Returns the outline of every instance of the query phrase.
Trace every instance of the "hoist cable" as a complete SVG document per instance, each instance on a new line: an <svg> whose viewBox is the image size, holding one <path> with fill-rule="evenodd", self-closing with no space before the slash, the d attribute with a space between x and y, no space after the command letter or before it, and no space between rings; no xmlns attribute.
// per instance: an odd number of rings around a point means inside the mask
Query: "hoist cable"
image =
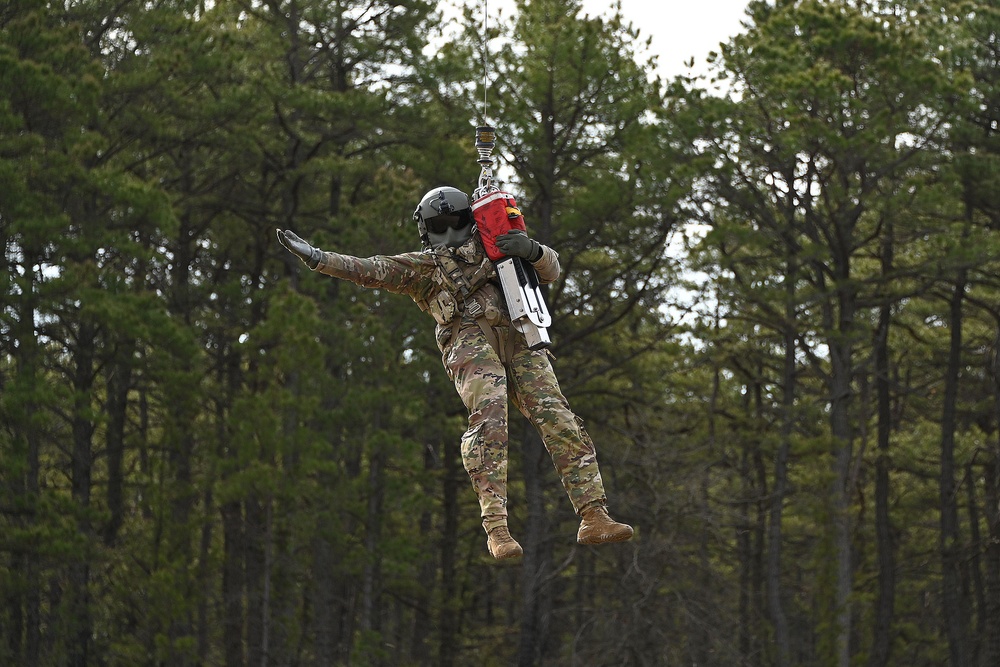
<svg viewBox="0 0 1000 667"><path fill-rule="evenodd" d="M488 77L489 63L489 52L488 17L489 13L488 0L483 0L483 98L482 123L476 130L476 146L479 156L478 162L481 167L478 186L474 192L474 199L478 199L484 195L499 190L493 179L493 163L491 155L495 145L495 129L489 125L487 116L489 83Z"/></svg>
<svg viewBox="0 0 1000 667"><path fill-rule="evenodd" d="M483 0L483 94L484 98L482 116L482 121L484 125L488 124L487 114L488 94L488 52L489 46L488 23L488 0Z"/></svg>

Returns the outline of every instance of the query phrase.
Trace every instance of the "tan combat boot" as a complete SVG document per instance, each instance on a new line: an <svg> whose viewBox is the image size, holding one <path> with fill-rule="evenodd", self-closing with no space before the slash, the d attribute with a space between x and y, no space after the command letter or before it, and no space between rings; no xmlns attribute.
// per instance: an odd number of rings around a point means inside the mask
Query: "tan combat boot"
<svg viewBox="0 0 1000 667"><path fill-rule="evenodd" d="M582 521L578 533L578 543L591 545L596 544L620 542L629 540L633 535L633 528L627 524L616 522L609 516L605 506L594 506L584 510L582 514Z"/></svg>
<svg viewBox="0 0 1000 667"><path fill-rule="evenodd" d="M523 551L519 543L512 538L508 530L507 526L497 526L489 531L488 536L488 548L491 555L498 560L519 557L523 555Z"/></svg>

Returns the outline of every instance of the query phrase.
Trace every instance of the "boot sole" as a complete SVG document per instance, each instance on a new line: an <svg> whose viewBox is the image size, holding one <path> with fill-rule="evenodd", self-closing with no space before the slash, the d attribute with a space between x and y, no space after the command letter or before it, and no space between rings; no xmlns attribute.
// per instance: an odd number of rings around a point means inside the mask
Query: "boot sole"
<svg viewBox="0 0 1000 667"><path fill-rule="evenodd" d="M593 545L624 542L630 540L633 536L633 532L626 533L620 533L604 534L582 538L578 538L578 543L585 545Z"/></svg>
<svg viewBox="0 0 1000 667"><path fill-rule="evenodd" d="M523 550L517 550L506 554L500 555L495 554L491 550L490 554L494 559L499 560L507 560L521 557L523 554Z"/></svg>

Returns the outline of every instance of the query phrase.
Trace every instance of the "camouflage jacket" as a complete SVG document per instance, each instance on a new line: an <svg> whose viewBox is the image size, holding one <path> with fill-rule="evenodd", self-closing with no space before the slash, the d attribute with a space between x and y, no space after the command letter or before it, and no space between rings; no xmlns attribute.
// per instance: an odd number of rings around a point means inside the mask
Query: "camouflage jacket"
<svg viewBox="0 0 1000 667"><path fill-rule="evenodd" d="M437 323L436 338L442 350L451 338L454 318L461 316L464 322L474 323L482 314L492 326L510 325L509 314L491 261L486 256L477 235L458 248L436 248L390 256L376 256L365 259L327 251L314 271L353 282L357 285L410 296L422 310L431 314ZM557 252L544 245L542 257L533 264L541 284L550 283L559 277L560 269Z"/></svg>

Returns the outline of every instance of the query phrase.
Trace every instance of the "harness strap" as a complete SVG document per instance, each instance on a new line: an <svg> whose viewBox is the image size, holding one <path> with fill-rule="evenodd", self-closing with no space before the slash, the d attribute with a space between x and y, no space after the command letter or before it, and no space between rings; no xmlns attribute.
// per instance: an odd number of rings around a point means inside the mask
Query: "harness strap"
<svg viewBox="0 0 1000 667"><path fill-rule="evenodd" d="M489 343L505 366L509 363L509 359L505 348L501 346L499 338L495 330L483 316L479 316L476 321L486 337Z"/></svg>
<svg viewBox="0 0 1000 667"><path fill-rule="evenodd" d="M464 314L472 316L503 364L507 366L512 355L513 345L512 335L506 336L506 346L501 345L500 338L487 319L481 304L467 298L489 281L492 264L486 256L467 279L456 258L446 254L436 256L437 261L459 306L459 311L455 314L448 343L454 342L461 328Z"/></svg>
<svg viewBox="0 0 1000 667"><path fill-rule="evenodd" d="M448 345L454 342L461 328L462 318L461 314L457 314L452 322L451 333L448 340Z"/></svg>
<svg viewBox="0 0 1000 667"><path fill-rule="evenodd" d="M513 338L509 331L505 341L506 345L501 345L500 337L495 329L489 323L485 316L479 316L475 321L491 346L498 356L502 364L508 365L513 355ZM451 333L449 339L449 343L453 343L461 329L463 318L459 313L452 324Z"/></svg>
<svg viewBox="0 0 1000 667"><path fill-rule="evenodd" d="M506 331L507 331L502 349L502 351L498 351L498 355L505 366L509 364L513 357L514 343L514 334L515 330L513 324L509 324Z"/></svg>

